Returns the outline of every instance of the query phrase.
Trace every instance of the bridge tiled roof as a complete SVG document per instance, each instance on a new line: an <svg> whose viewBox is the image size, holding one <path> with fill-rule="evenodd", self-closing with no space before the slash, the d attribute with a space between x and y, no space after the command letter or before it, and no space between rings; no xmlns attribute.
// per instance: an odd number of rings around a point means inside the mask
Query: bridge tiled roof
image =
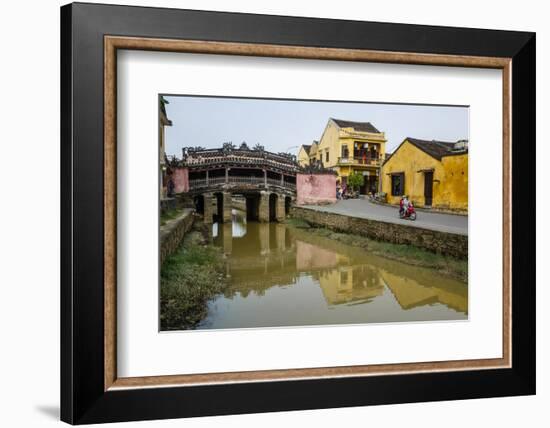
<svg viewBox="0 0 550 428"><path fill-rule="evenodd" d="M245 149L236 148L231 150L213 149L189 150L186 157L180 162L191 168L211 167L218 164L221 166L225 165L240 166L254 166L272 168L292 172L296 172L299 167L294 156L289 154L282 153L275 153L263 150Z"/></svg>

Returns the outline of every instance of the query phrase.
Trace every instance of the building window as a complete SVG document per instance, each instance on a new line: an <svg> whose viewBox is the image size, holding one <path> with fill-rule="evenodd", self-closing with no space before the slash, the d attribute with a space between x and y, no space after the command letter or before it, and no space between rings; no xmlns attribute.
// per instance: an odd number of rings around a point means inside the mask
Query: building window
<svg viewBox="0 0 550 428"><path fill-rule="evenodd" d="M343 159L347 159L349 156L349 150L347 145L342 145L341 150L341 156Z"/></svg>
<svg viewBox="0 0 550 428"><path fill-rule="evenodd" d="M348 271L346 270L342 270L344 271L340 271L340 284L342 285L346 285L348 281Z"/></svg>
<svg viewBox="0 0 550 428"><path fill-rule="evenodd" d="M329 151L327 150L325 154L325 162L329 162Z"/></svg>
<svg viewBox="0 0 550 428"><path fill-rule="evenodd" d="M397 174L392 174L391 176L392 184L391 188L392 196L400 196L404 194L404 173L399 173Z"/></svg>

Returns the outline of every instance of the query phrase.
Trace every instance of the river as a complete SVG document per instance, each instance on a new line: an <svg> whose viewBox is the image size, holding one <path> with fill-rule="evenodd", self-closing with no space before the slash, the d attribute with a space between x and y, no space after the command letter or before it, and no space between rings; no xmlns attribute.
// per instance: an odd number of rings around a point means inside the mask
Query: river
<svg viewBox="0 0 550 428"><path fill-rule="evenodd" d="M227 257L226 273L229 285L225 292L211 300L208 305L208 315L196 328L201 329L214 329L295 326L448 320L463 320L468 318L468 289L466 283L441 275L435 270L417 267L375 256L365 250L278 223L265 223L247 222L242 211L233 210L232 223L213 225L213 243L222 248Z"/></svg>

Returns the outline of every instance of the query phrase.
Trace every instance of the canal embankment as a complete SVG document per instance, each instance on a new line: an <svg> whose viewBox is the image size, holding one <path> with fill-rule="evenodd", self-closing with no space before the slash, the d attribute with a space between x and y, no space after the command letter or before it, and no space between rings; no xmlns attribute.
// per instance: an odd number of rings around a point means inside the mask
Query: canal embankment
<svg viewBox="0 0 550 428"><path fill-rule="evenodd" d="M175 251L167 256L161 267L160 276L161 283L160 290L160 318L161 330L181 330L193 328L205 317L208 310L208 301L217 295L223 292L226 286L225 261L222 251L210 243L208 230L201 221L197 221L189 232L185 234L181 243Z"/></svg>
<svg viewBox="0 0 550 428"><path fill-rule="evenodd" d="M160 260L161 266L169 255L173 254L178 248L182 242L186 234L192 227L195 219L194 210L189 208L182 209L172 209L166 212L161 215L160 235Z"/></svg>
<svg viewBox="0 0 550 428"><path fill-rule="evenodd" d="M415 267L426 268L437 272L441 275L466 283L468 276L468 264L467 260L439 254L411 245L397 244L374 240L360 235L334 231L324 227L313 226L302 219L291 218L287 220L286 225L295 231L294 233L302 239L307 236L311 239L327 239L338 243L340 249L345 248L351 252L365 251L373 256Z"/></svg>
<svg viewBox="0 0 550 428"><path fill-rule="evenodd" d="M195 213L193 209L185 208L165 211L161 217L160 240L160 321L162 330L179 330L192 328L205 317L207 309L207 302L214 296L222 292L225 287L225 260L222 252L211 244L211 234L210 230Z"/></svg>
<svg viewBox="0 0 550 428"><path fill-rule="evenodd" d="M404 246L410 246L429 251L433 253L464 260L468 259L468 234L431 229L395 222L385 221L327 211L328 210L305 207L292 207L289 214L293 218L303 220L313 227L328 229L333 231L367 238L371 240Z"/></svg>

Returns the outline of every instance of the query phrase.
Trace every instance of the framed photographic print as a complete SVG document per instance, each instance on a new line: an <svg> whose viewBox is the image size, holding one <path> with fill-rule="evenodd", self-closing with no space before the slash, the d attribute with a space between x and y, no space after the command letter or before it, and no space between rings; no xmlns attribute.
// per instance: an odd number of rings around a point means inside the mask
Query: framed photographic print
<svg viewBox="0 0 550 428"><path fill-rule="evenodd" d="M535 196L535 37L533 33L75 3L61 8L62 247L61 354L62 420L75 424L535 394Z"/></svg>

